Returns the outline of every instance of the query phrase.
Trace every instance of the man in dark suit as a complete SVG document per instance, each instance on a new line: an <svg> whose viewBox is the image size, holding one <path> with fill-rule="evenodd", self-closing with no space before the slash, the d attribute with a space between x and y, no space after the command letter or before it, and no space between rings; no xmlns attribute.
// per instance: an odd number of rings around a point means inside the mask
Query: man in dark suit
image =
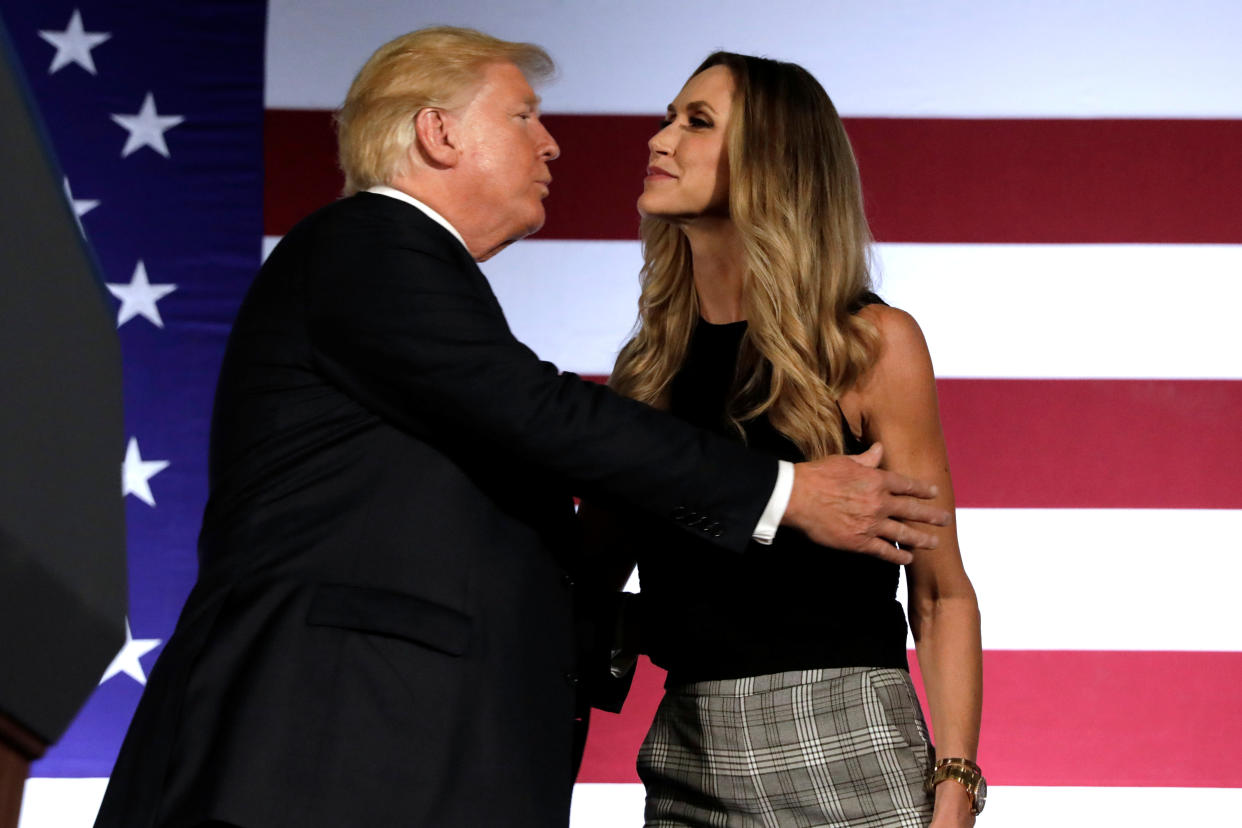
<svg viewBox="0 0 1242 828"><path fill-rule="evenodd" d="M543 51L461 29L414 32L380 49L359 73L340 116L341 157L351 195L305 219L268 258L239 312L222 369L212 429L210 497L200 538L200 577L152 676L117 763L96 826L133 828L222 824L254 828L338 826L565 826L573 775L577 659L573 622L576 541L570 493L617 501L681 524L734 555L783 519L826 543L902 558L886 538L918 547L930 537L901 521L947 518L905 494L926 497L928 487L840 457L787 469L544 363L513 338L477 264L540 226L557 145L541 124L530 83L551 69Z"/></svg>

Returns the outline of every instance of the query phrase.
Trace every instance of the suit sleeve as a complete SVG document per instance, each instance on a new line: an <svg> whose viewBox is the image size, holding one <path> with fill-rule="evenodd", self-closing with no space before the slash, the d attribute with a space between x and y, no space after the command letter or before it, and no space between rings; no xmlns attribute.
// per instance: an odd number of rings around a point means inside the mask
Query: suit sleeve
<svg viewBox="0 0 1242 828"><path fill-rule="evenodd" d="M498 462L529 462L569 481L578 493L617 499L675 523L719 545L739 551L745 547L773 490L777 462L683 423L543 361L514 338L485 279L472 262L453 262L412 247L369 247L351 261L341 256L312 255L307 290L311 342L318 369L348 394L399 427L435 445L444 434L494 446Z"/></svg>

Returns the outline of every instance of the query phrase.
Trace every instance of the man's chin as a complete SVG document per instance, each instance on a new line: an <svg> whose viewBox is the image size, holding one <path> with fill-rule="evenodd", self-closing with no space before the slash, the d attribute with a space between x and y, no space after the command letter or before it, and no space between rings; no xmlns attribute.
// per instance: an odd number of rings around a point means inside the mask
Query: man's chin
<svg viewBox="0 0 1242 828"><path fill-rule="evenodd" d="M518 233L510 238L507 243L511 243L527 237L540 231L545 224L546 220L546 215L541 206L537 218L535 218L529 223Z"/></svg>
<svg viewBox="0 0 1242 828"><path fill-rule="evenodd" d="M476 262L486 261L510 245L539 231L544 225L546 216L541 207L537 217L516 231L507 236L493 247L479 254L474 256Z"/></svg>
<svg viewBox="0 0 1242 828"><path fill-rule="evenodd" d="M509 239L478 255L474 256L474 260L478 263L486 262L491 258L518 239Z"/></svg>

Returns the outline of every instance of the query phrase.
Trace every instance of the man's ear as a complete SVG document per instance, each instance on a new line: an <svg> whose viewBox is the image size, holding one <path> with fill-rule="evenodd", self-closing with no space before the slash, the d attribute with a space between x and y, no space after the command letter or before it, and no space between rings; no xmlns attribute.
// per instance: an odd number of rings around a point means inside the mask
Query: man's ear
<svg viewBox="0 0 1242 828"><path fill-rule="evenodd" d="M418 151L429 165L434 167L447 168L455 166L460 154L453 123L445 111L435 107L424 107L414 115L414 124Z"/></svg>

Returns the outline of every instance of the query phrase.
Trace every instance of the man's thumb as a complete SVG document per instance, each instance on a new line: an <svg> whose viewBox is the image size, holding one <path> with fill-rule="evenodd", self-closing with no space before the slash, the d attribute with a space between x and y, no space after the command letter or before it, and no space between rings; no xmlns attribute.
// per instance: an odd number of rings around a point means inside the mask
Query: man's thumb
<svg viewBox="0 0 1242 828"><path fill-rule="evenodd" d="M850 455L850 458L861 465L871 468L878 468L882 460L883 454L883 448L881 443L878 442L871 445L864 453L857 455Z"/></svg>

